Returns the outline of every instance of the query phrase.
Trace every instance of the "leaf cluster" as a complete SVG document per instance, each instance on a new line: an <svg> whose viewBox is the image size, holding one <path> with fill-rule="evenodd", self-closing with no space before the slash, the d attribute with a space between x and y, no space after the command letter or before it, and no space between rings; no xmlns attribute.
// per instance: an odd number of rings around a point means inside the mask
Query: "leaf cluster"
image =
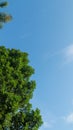
<svg viewBox="0 0 73 130"><path fill-rule="evenodd" d="M31 80L30 79L31 75L34 74L34 69L29 65L28 54L19 50L11 49L7 49L3 46L0 46L0 125L1 130L3 129L4 130L38 130L39 127L42 123L42 119L40 113L40 112L38 109L34 110L33 111L32 106L30 103L30 99L32 98L34 89L36 88L36 84L35 81Z"/></svg>
<svg viewBox="0 0 73 130"><path fill-rule="evenodd" d="M0 12L0 28L2 28L4 23L6 23L12 20L12 16L4 12ZM7 7L8 6L8 2L7 1L3 1L1 2L0 3L0 8Z"/></svg>

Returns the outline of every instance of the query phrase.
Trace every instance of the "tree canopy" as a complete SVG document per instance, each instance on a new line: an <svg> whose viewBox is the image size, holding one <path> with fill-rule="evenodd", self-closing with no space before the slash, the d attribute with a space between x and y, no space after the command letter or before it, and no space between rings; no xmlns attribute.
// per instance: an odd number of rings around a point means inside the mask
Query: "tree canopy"
<svg viewBox="0 0 73 130"><path fill-rule="evenodd" d="M0 28L2 28L4 23L5 23L9 22L12 18L13 17L9 14L4 12L0 12ZM8 2L7 1L3 1L1 2L0 3L0 8L7 7L8 6Z"/></svg>
<svg viewBox="0 0 73 130"><path fill-rule="evenodd" d="M38 130L42 123L42 118L40 114L40 111L37 107L36 110L33 110L32 107L32 103L31 105L30 100L32 98L34 89L36 88L36 84L35 81L31 80L30 79L31 75L34 74L34 69L29 65L28 54L19 50L13 49L8 49L3 46L0 46L0 129L3 130Z"/></svg>

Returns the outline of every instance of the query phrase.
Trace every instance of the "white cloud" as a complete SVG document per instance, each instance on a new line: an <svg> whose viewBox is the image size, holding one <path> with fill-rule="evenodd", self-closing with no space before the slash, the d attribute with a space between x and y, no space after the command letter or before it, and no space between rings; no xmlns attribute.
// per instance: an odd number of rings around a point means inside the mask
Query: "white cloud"
<svg viewBox="0 0 73 130"><path fill-rule="evenodd" d="M66 63L69 63L73 61L73 44L70 44L70 45L65 48L64 48L62 52L63 52L64 59Z"/></svg>
<svg viewBox="0 0 73 130"><path fill-rule="evenodd" d="M70 113L70 114L63 118L66 122L66 123L73 124L73 113Z"/></svg>

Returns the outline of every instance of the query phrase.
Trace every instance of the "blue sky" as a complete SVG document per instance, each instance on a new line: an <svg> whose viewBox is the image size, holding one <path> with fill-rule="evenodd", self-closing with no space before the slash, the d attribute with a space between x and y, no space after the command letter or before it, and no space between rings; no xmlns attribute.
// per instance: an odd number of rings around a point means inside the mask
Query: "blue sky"
<svg viewBox="0 0 73 130"><path fill-rule="evenodd" d="M9 2L9 6L5 9L2 10L8 12L13 15L13 19L11 23L6 24L2 30L0 30L0 45L4 45L9 48L15 48L28 53L29 54L30 64L31 65L35 68L35 74L32 78L36 80L37 86L32 99L33 107L34 108L38 107L41 111L44 123L40 130L73 130L73 1L71 0L23 0L20 4L20 1L16 0L10 0Z"/></svg>

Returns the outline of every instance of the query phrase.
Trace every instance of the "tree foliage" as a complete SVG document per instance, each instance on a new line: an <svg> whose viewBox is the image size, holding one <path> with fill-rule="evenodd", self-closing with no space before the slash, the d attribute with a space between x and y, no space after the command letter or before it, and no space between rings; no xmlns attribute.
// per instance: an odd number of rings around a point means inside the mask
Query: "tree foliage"
<svg viewBox="0 0 73 130"><path fill-rule="evenodd" d="M29 65L28 54L20 51L20 50L11 49L7 49L3 46L0 46L0 129L3 130L38 130L38 129L41 125L42 124L42 120L39 109L34 110L33 111L32 106L30 103L30 99L32 98L34 89L35 89L36 85L35 81L31 80L30 79L31 75L34 74L34 69Z"/></svg>
<svg viewBox="0 0 73 130"><path fill-rule="evenodd" d="M4 12L0 12L0 28L2 28L4 23L5 23L9 22L12 18L12 16ZM8 4L8 2L6 1L2 1L4 2L0 2L0 8L6 7Z"/></svg>

